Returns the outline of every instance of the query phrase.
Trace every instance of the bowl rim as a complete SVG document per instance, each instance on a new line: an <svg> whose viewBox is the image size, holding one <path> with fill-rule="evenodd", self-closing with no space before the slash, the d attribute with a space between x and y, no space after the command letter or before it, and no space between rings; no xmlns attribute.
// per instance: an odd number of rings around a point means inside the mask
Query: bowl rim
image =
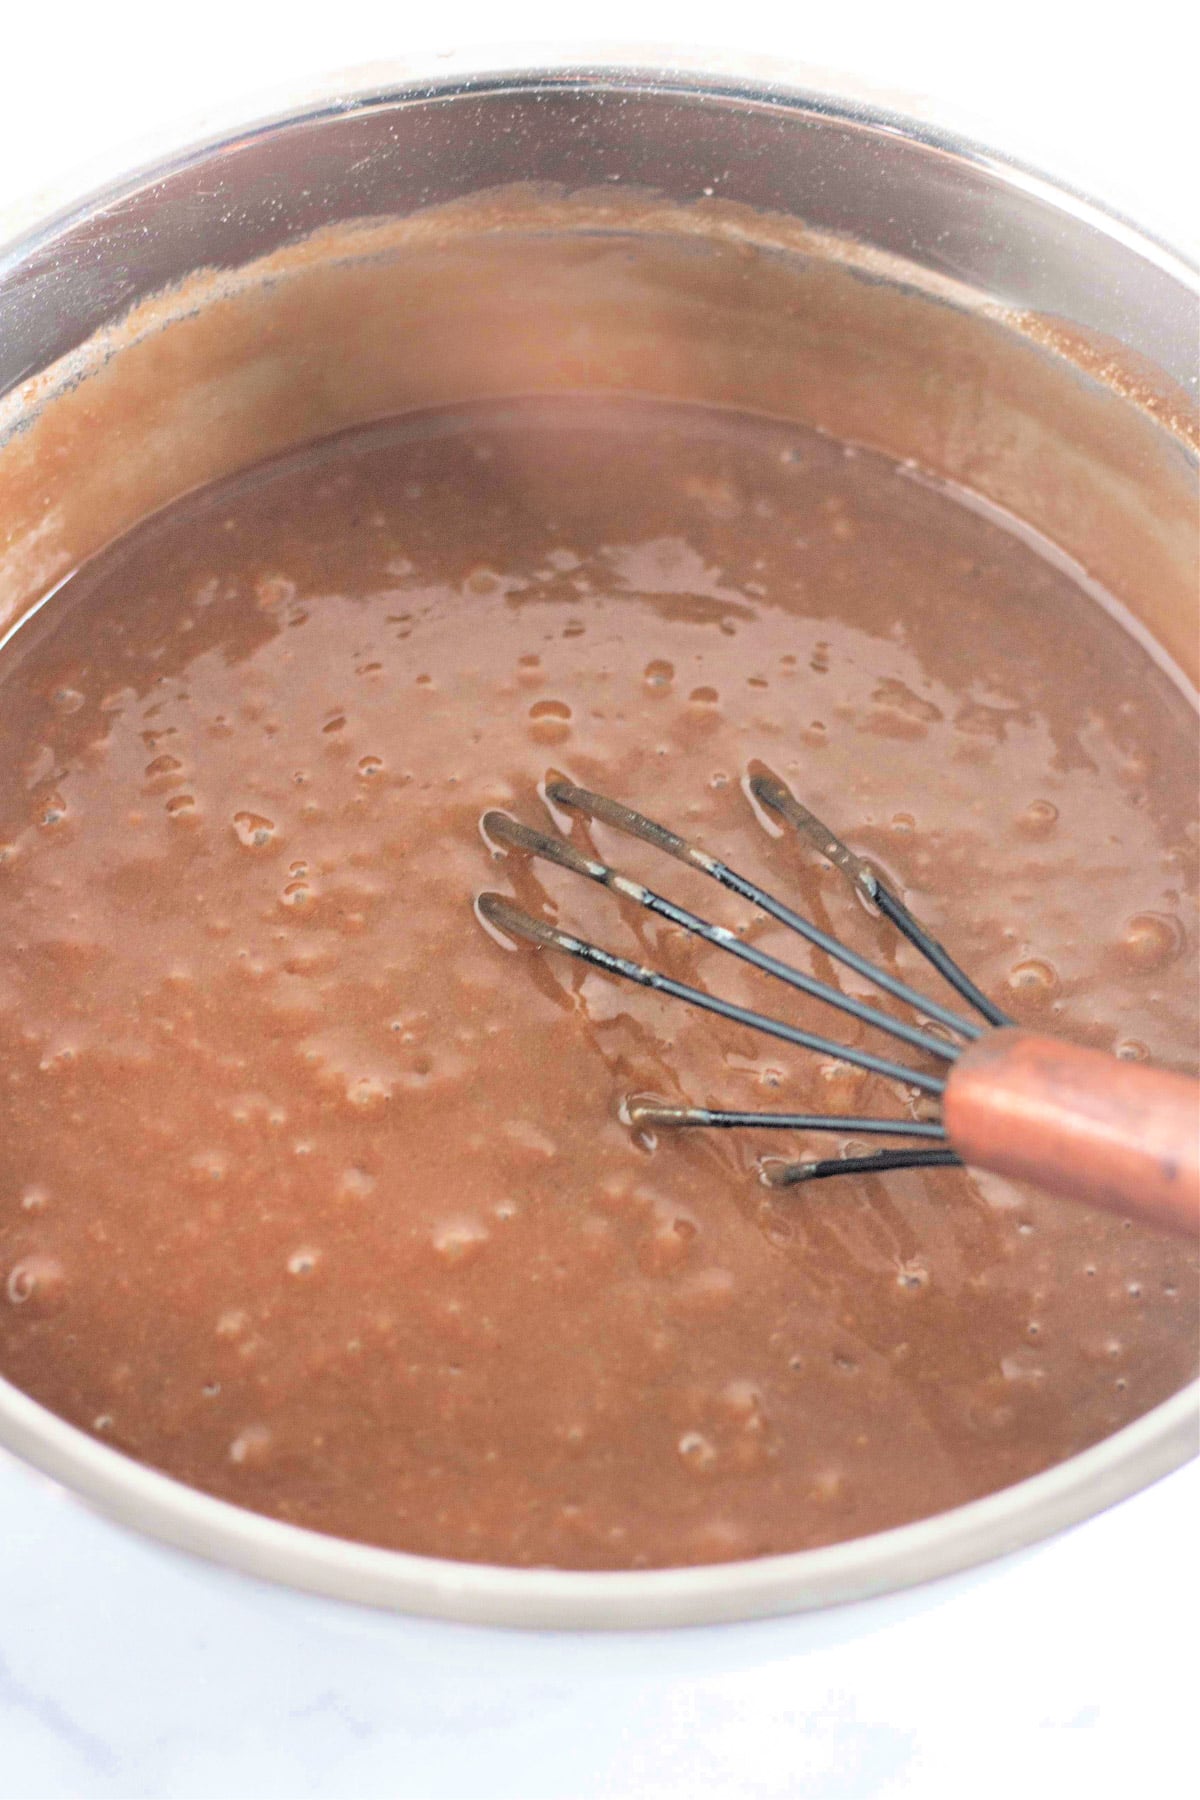
<svg viewBox="0 0 1200 1800"><path fill-rule="evenodd" d="M900 136L999 177L1120 242L1200 296L1200 260L1170 237L1095 195L1075 170L1052 170L1022 156L996 148L952 117L953 108L924 95L891 95L847 71L831 71L791 59L712 49L598 43L592 46L526 45L469 48L354 66L305 83L291 83L213 110L184 123L148 133L0 209L0 281L31 252L106 207L203 159L296 125L356 115L409 103L526 89L639 91L735 101L795 111Z"/></svg>
<svg viewBox="0 0 1200 1800"><path fill-rule="evenodd" d="M696 1567L633 1571L581 1571L457 1562L353 1542L281 1522L186 1485L90 1436L0 1378L0 1443L108 1518L192 1554L277 1583L334 1598L464 1622L529 1627L625 1629L718 1623L828 1607L897 1591L981 1565L1049 1537L1152 1484L1200 1452L1200 1381L1185 1388L1112 1435L1061 1463L981 1499L894 1529L812 1550ZM898 110L854 80L773 58L671 49L604 47L593 53L545 47L430 56L343 73L207 117L199 134L181 138L178 127L142 144L142 158L81 187L78 175L42 194L14 236L0 244L0 282L33 253L109 205L227 148L304 124L415 102L534 87L652 91L782 108L903 136L982 170L1115 239L1200 296L1200 267L1171 244L1064 180L996 151L940 121L934 109Z"/></svg>
<svg viewBox="0 0 1200 1800"><path fill-rule="evenodd" d="M816 1610L890 1594L989 1563L1096 1515L1180 1467L1198 1452L1200 1383L1182 1390L1111 1436L1043 1472L974 1501L890 1530L813 1549L719 1564L638 1571L587 1571L469 1563L373 1546L288 1524L193 1488L86 1434L0 1378L0 1443L111 1520L193 1555L281 1585L334 1599L465 1623L522 1627L637 1629L722 1623Z"/></svg>

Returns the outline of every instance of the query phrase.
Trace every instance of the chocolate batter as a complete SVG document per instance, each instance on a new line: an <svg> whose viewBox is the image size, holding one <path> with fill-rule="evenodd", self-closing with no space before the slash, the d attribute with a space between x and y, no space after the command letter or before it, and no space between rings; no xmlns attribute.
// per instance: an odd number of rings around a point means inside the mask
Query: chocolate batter
<svg viewBox="0 0 1200 1800"><path fill-rule="evenodd" d="M813 1148L765 1134L638 1140L617 1113L624 1094L801 1110L905 1110L912 1096L541 954L498 946L471 915L471 895L498 886L604 943L750 1004L781 1005L763 979L559 872L492 857L477 828L488 806L545 818L538 785L552 768L672 822L910 979L929 977L832 873L756 819L739 781L761 758L883 869L963 964L1020 1021L1178 1068L1196 1068L1196 736L1191 702L1111 605L1044 550L882 457L755 416L662 403L561 398L422 414L330 441L179 503L83 566L0 653L0 1372L66 1418L179 1478L280 1518L370 1542L471 1560L603 1568L715 1561L833 1542L956 1505L1070 1456L1178 1389L1196 1366L1196 1259L1186 1244L962 1171L916 1171L773 1193L755 1178L762 1159ZM596 829L602 853L793 961L806 949L677 866ZM828 1031L833 1016L794 998L788 1015Z"/></svg>

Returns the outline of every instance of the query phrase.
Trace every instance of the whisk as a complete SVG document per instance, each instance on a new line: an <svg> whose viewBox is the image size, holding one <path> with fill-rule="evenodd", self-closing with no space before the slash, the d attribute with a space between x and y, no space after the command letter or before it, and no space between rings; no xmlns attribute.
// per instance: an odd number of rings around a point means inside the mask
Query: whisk
<svg viewBox="0 0 1200 1800"><path fill-rule="evenodd" d="M910 1010L911 1022L800 970L672 901L558 836L493 809L482 820L483 835L495 847L550 861L595 883L901 1045L914 1061L843 1043L712 994L573 935L491 891L477 897L477 912L498 933L568 954L594 967L795 1046L865 1069L925 1095L938 1116L920 1119L726 1110L631 1100L624 1109L631 1125L647 1129L774 1129L904 1141L870 1154L777 1163L763 1174L775 1186L917 1167L969 1164L1123 1214L1190 1232L1200 1228L1200 1084L1188 1078L1019 1028L967 975L879 876L800 801L777 775L759 770L747 784L758 804L792 829L842 874L948 984L966 1010L943 1004L878 966L713 855L625 805L563 780L551 780L545 793L552 804L642 841L711 878Z"/></svg>

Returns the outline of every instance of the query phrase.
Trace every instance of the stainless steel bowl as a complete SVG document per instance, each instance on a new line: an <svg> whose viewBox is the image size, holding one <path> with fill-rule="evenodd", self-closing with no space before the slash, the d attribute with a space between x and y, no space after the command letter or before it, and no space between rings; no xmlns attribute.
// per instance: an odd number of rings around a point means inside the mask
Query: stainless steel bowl
<svg viewBox="0 0 1200 1800"><path fill-rule="evenodd" d="M44 402L53 367L72 381L70 357L142 302L203 269L233 270L345 220L401 216L514 183L553 183L572 191L652 189L662 203L689 205L709 197L794 222L857 248L878 281L911 281L950 305L969 295L1015 330L1028 314L1128 360L1143 388L1139 399L1128 382L1119 403L1140 410L1138 430L1161 433L1166 461L1179 456L1178 408L1146 397L1196 387L1197 272L1134 225L1027 169L935 129L773 74L766 79L645 67L617 59L605 67L494 68L393 77L357 93L341 90L182 149L43 220L0 255L0 420L13 445ZM815 1551L707 1568L637 1573L529 1571L451 1563L352 1544L275 1522L193 1491L103 1446L0 1381L0 1441L113 1518L195 1553L298 1587L363 1602L479 1622L566 1626L695 1624L825 1606L917 1584L1030 1544L1133 1493L1182 1463L1197 1449L1197 1390L1185 1391L1068 1463L983 1500L901 1529Z"/></svg>

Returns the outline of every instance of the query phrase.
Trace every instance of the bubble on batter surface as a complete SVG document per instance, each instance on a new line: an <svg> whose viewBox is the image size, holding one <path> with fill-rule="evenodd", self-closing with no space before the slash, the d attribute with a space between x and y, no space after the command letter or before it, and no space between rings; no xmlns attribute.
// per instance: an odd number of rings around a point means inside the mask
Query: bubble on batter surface
<svg viewBox="0 0 1200 1800"><path fill-rule="evenodd" d="M646 1274L665 1275L678 1269L688 1260L700 1231L697 1222L669 1202L659 1201L653 1204L649 1220L649 1227L638 1247L638 1263Z"/></svg>
<svg viewBox="0 0 1200 1800"><path fill-rule="evenodd" d="M34 1252L25 1256L12 1267L5 1283L5 1294L10 1306L28 1306L32 1312L50 1311L64 1300L67 1284L66 1270L58 1257L42 1252Z"/></svg>
<svg viewBox="0 0 1200 1800"><path fill-rule="evenodd" d="M1120 941L1120 948L1125 960L1138 969L1148 971L1159 969L1174 959L1182 949L1184 938L1183 930L1178 920L1166 914L1155 912L1144 912L1133 916L1127 922Z"/></svg>
<svg viewBox="0 0 1200 1800"><path fill-rule="evenodd" d="M182 761L169 753L164 752L151 760L146 766L144 772L147 779L154 779L175 774L183 767Z"/></svg>
<svg viewBox="0 0 1200 1800"><path fill-rule="evenodd" d="M834 1466L828 1466L821 1469L814 1475L809 1492L813 1500L826 1503L835 1503L843 1498L846 1492L847 1484L844 1471Z"/></svg>
<svg viewBox="0 0 1200 1800"><path fill-rule="evenodd" d="M239 843L246 849L261 850L269 848L274 841L277 829L275 822L266 816L244 809L233 816L232 826Z"/></svg>
<svg viewBox="0 0 1200 1800"><path fill-rule="evenodd" d="M901 1263L897 1271L897 1285L907 1293L915 1295L921 1293L927 1289L930 1283L930 1275L926 1265L914 1259Z"/></svg>
<svg viewBox="0 0 1200 1800"><path fill-rule="evenodd" d="M345 1096L350 1105L361 1110L376 1110L384 1105L391 1097L391 1085L374 1075L362 1075L348 1079L345 1086Z"/></svg>
<svg viewBox="0 0 1200 1800"><path fill-rule="evenodd" d="M243 1429L232 1441L229 1448L229 1460L237 1466L253 1470L263 1468L270 1462L274 1443L273 1434L267 1426L260 1424L251 1424Z"/></svg>
<svg viewBox="0 0 1200 1800"><path fill-rule="evenodd" d="M743 499L736 484L724 477L697 475L687 477L680 483L681 491L690 499L697 502L710 518L725 520L736 517L743 509Z"/></svg>
<svg viewBox="0 0 1200 1800"><path fill-rule="evenodd" d="M495 570L484 565L480 565L469 572L464 581L464 587L471 594L482 597L491 595L500 591L504 585L503 577Z"/></svg>
<svg viewBox="0 0 1200 1800"><path fill-rule="evenodd" d="M441 1259L451 1265L464 1264L476 1257L488 1241L490 1235L486 1226L477 1218L459 1217L445 1220L436 1226L432 1235L433 1248Z"/></svg>
<svg viewBox="0 0 1200 1800"><path fill-rule="evenodd" d="M1036 799L1031 802L1017 815L1016 825L1024 834L1034 837L1042 837L1048 835L1058 822L1059 814L1058 808L1049 800Z"/></svg>
<svg viewBox="0 0 1200 1800"><path fill-rule="evenodd" d="M339 1199L346 1201L361 1201L369 1197L376 1187L375 1178L365 1169L358 1165L352 1165L344 1169L338 1180L336 1192Z"/></svg>
<svg viewBox="0 0 1200 1800"><path fill-rule="evenodd" d="M551 744L563 742L569 736L573 717L572 709L567 703L554 699L544 699L534 703L529 709L528 714L531 735L540 743Z"/></svg>
<svg viewBox="0 0 1200 1800"><path fill-rule="evenodd" d="M686 1467L694 1473L706 1473L712 1469L718 1460L718 1452L711 1440L699 1431L688 1431L679 1438L677 1446L678 1452Z"/></svg>
<svg viewBox="0 0 1200 1800"><path fill-rule="evenodd" d="M53 830L65 824L69 817L69 810L66 800L59 790L55 790L43 797L35 813L35 822L40 829Z"/></svg>
<svg viewBox="0 0 1200 1800"><path fill-rule="evenodd" d="M295 599L297 594L296 584L286 577L276 574L268 574L259 577L253 585L258 609L266 611L274 611L281 608Z"/></svg>
<svg viewBox="0 0 1200 1800"><path fill-rule="evenodd" d="M1057 969L1048 961L1038 958L1026 958L1014 965L1008 972L1007 983L1012 990L1032 1000L1045 1000L1056 994L1061 984Z"/></svg>
<svg viewBox="0 0 1200 1800"><path fill-rule="evenodd" d="M532 1120L515 1119L505 1122L501 1128L502 1134L511 1146L522 1155L522 1160L536 1162L550 1162L558 1156L558 1145L549 1132Z"/></svg>

